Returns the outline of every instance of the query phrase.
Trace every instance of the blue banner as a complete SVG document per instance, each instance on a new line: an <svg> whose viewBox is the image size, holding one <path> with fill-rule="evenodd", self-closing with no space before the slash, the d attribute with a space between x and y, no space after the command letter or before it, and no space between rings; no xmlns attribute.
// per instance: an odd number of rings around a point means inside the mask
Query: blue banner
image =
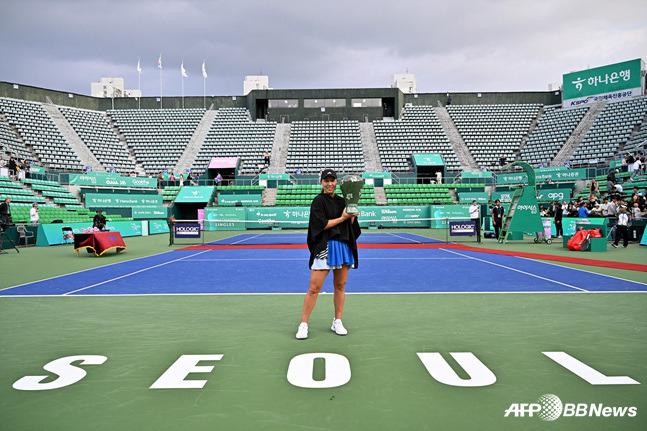
<svg viewBox="0 0 647 431"><path fill-rule="evenodd" d="M449 221L449 236L474 236L476 233L476 226L475 221Z"/></svg>
<svg viewBox="0 0 647 431"><path fill-rule="evenodd" d="M179 222L174 224L174 234L175 238L200 238L201 230L199 223L187 223Z"/></svg>

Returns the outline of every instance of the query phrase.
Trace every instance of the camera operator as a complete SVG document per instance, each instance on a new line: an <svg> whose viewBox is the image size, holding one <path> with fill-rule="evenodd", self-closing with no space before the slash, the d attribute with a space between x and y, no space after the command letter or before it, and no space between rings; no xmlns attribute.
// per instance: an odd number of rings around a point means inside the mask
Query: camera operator
<svg viewBox="0 0 647 431"><path fill-rule="evenodd" d="M4 202L0 205L0 224L4 226L12 223L11 211L10 204L11 200L10 198L6 198Z"/></svg>

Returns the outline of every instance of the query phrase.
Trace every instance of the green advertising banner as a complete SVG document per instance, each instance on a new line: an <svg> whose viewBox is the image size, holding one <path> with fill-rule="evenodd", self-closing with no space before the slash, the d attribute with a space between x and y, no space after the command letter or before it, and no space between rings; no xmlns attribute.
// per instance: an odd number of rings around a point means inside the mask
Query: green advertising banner
<svg viewBox="0 0 647 431"><path fill-rule="evenodd" d="M68 223L42 224L38 225L37 240L36 246L46 246L64 243L63 242L62 227L71 227L74 233L82 233L82 229L91 228L92 222L84 222L82 223ZM141 236L143 231L142 223L147 223L140 221L123 221L119 222L108 222L106 226L106 230L120 232L122 237L137 236Z"/></svg>
<svg viewBox="0 0 647 431"><path fill-rule="evenodd" d="M164 207L132 207L132 219L166 219L168 216L168 208Z"/></svg>
<svg viewBox="0 0 647 431"><path fill-rule="evenodd" d="M210 202L212 196L216 188L212 186L183 186L180 190L177 196L174 201L174 203L206 203Z"/></svg>
<svg viewBox="0 0 647 431"><path fill-rule="evenodd" d="M30 169L31 173L45 173L45 171L46 171L44 167L34 165L30 165Z"/></svg>
<svg viewBox="0 0 647 431"><path fill-rule="evenodd" d="M259 180L287 180L291 179L289 174L259 174Z"/></svg>
<svg viewBox="0 0 647 431"><path fill-rule="evenodd" d="M169 233L169 227L167 221L149 220L149 233L150 235L155 234L165 233Z"/></svg>
<svg viewBox="0 0 647 431"><path fill-rule="evenodd" d="M377 227L429 227L429 223L430 213L429 206L360 206L359 221L361 227L368 227L371 221L376 223Z"/></svg>
<svg viewBox="0 0 647 431"><path fill-rule="evenodd" d="M124 177L117 174L95 173L88 173L86 174L70 174L69 179L69 184L72 185L85 186L108 187L146 188L157 188L157 182L156 178L135 177Z"/></svg>
<svg viewBox="0 0 647 431"><path fill-rule="evenodd" d="M85 207L159 207L163 206L162 197L161 195L149 195L127 194L107 194L85 193Z"/></svg>
<svg viewBox="0 0 647 431"><path fill-rule="evenodd" d="M460 174L462 178L492 178L493 174L489 171L464 171Z"/></svg>
<svg viewBox="0 0 647 431"><path fill-rule="evenodd" d="M509 190L511 191L492 192L491 194L491 198L492 202L494 202L498 199L501 203L506 203L511 202L514 194L514 190Z"/></svg>
<svg viewBox="0 0 647 431"><path fill-rule="evenodd" d="M244 205L262 205L262 194L226 194L220 193L218 199L218 205L228 206L232 206L239 202L240 202Z"/></svg>
<svg viewBox="0 0 647 431"><path fill-rule="evenodd" d="M243 223L246 219L246 211L244 208L236 207L223 207L219 208L213 207L207 207L205 210L205 230L211 231L224 230L245 230L245 223ZM235 222L240 220L240 223Z"/></svg>
<svg viewBox="0 0 647 431"><path fill-rule="evenodd" d="M444 166L444 162L440 154L414 154L412 155L415 165L420 166Z"/></svg>
<svg viewBox="0 0 647 431"><path fill-rule="evenodd" d="M489 192L459 192L459 203L470 203L475 200L479 203L489 203Z"/></svg>
<svg viewBox="0 0 647 431"><path fill-rule="evenodd" d="M536 169L535 171L537 184L546 181L547 179L556 182L568 182L587 179L586 170L585 168L572 169L564 168L566 169L553 170L556 168L550 168L546 169ZM527 175L524 173L518 172L520 173L497 174L496 179L498 185L523 184L527 183Z"/></svg>
<svg viewBox="0 0 647 431"><path fill-rule="evenodd" d="M247 224L247 228L267 228L273 226L276 222L287 221L291 222L280 226L287 228L307 228L309 219L310 207L255 207L253 208L247 208L246 216Z"/></svg>
<svg viewBox="0 0 647 431"><path fill-rule="evenodd" d="M365 179L371 178L374 179L388 179L392 178L392 176L390 172L366 172L362 173L362 178Z"/></svg>
<svg viewBox="0 0 647 431"><path fill-rule="evenodd" d="M430 212L432 220L431 228L448 228L448 222L452 219L470 219L469 210L470 205L430 205Z"/></svg>
<svg viewBox="0 0 647 431"><path fill-rule="evenodd" d="M604 225L608 220L604 218L576 218L564 217L562 220L562 224L564 235L574 235L576 231L576 224L578 223L582 224L583 222L591 225L591 229L600 227ZM556 230L553 218L544 217L542 220L551 220L551 235L554 236L556 235Z"/></svg>
<svg viewBox="0 0 647 431"><path fill-rule="evenodd" d="M623 62L575 72L563 75L563 108L572 108L598 102L623 100L642 95L642 59L636 59Z"/></svg>
<svg viewBox="0 0 647 431"><path fill-rule="evenodd" d="M561 202L565 200L570 202L571 196L571 189L542 189L537 191L537 202L548 202L557 201Z"/></svg>

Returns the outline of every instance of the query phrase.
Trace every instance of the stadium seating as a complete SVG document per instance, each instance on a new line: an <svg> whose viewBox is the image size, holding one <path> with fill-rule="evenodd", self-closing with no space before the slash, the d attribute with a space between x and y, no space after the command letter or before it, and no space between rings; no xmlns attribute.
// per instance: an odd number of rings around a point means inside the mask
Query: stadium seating
<svg viewBox="0 0 647 431"><path fill-rule="evenodd" d="M460 164L432 106L407 106L403 111L403 119L394 121L377 121L373 123L382 166L392 172L412 172L411 157L412 153L436 153L442 155L448 171L459 171Z"/></svg>
<svg viewBox="0 0 647 431"><path fill-rule="evenodd" d="M0 176L0 201L4 201L6 198L10 198L13 203L43 203L46 201L43 197L34 195L32 191L23 187L19 182L12 181L9 177Z"/></svg>
<svg viewBox="0 0 647 431"><path fill-rule="evenodd" d="M144 109L140 110L109 110L108 114L114 121L117 128L123 135L128 145L133 151L136 159L144 168L146 174L157 174L161 171L166 170L172 172L180 157L183 153L193 134L205 113L205 109Z"/></svg>
<svg viewBox="0 0 647 431"><path fill-rule="evenodd" d="M451 105L446 108L476 162L481 167L491 167L497 165L500 157L504 156L509 160L513 160L515 151L519 150L523 137L529 133L530 126L537 117L541 108L541 104L502 104L498 105Z"/></svg>
<svg viewBox="0 0 647 431"><path fill-rule="evenodd" d="M313 185L279 185L277 191L276 206L309 206L316 195L321 193L321 184L315 184ZM359 205L376 205L374 186L365 183L362 189L362 196L359 201ZM341 194L341 191L338 185L336 193Z"/></svg>
<svg viewBox="0 0 647 431"><path fill-rule="evenodd" d="M365 168L359 125L358 121L298 121L292 123L286 164L286 171L293 174L298 168L305 174L317 174L327 167L336 170L338 174L363 172Z"/></svg>
<svg viewBox="0 0 647 431"><path fill-rule="evenodd" d="M644 151L647 145L647 122L643 122L640 127L640 128L633 136L625 145L622 152L626 154L627 153L635 153L639 151Z"/></svg>
<svg viewBox="0 0 647 431"><path fill-rule="evenodd" d="M115 130L110 125L107 118L103 112L72 108L63 107L59 107L60 110L82 140L106 170L113 168L118 172L123 173L129 173L135 169L135 164L129 157L127 150L120 142Z"/></svg>
<svg viewBox="0 0 647 431"><path fill-rule="evenodd" d="M0 98L0 110L5 116L10 124L16 127L26 146L31 146L39 162L52 169L72 171L82 171L83 167L78 156L64 138L41 103L5 98Z"/></svg>
<svg viewBox="0 0 647 431"><path fill-rule="evenodd" d="M613 158L618 152L629 140L635 128L643 123L647 112L647 96L608 104L598 116L593 125L574 153L570 160L573 165L580 165L599 162Z"/></svg>
<svg viewBox="0 0 647 431"><path fill-rule="evenodd" d="M584 116L588 110L588 106L572 109L563 109L559 106L550 106L546 108L537 125L530 135L520 154L522 160L529 163L534 166L541 164L548 165L554 158L564 145Z"/></svg>
<svg viewBox="0 0 647 431"><path fill-rule="evenodd" d="M21 161L33 159L30 152L23 144L20 140L15 131L11 129L10 125L3 121L0 121L0 150L4 153L8 153L14 156L15 159Z"/></svg>
<svg viewBox="0 0 647 431"><path fill-rule="evenodd" d="M258 173L258 165L263 163L264 153L272 150L276 128L276 123L257 123L250 121L246 108L223 108L218 111L202 146L193 164L193 172L203 176L212 157L218 157L222 158L237 157L241 159L242 165L239 173L245 175L254 175Z"/></svg>
<svg viewBox="0 0 647 431"><path fill-rule="evenodd" d="M449 189L454 187L453 185L439 184L391 184L385 186L385 191L389 205L421 205L438 203L439 204L452 204L454 202Z"/></svg>

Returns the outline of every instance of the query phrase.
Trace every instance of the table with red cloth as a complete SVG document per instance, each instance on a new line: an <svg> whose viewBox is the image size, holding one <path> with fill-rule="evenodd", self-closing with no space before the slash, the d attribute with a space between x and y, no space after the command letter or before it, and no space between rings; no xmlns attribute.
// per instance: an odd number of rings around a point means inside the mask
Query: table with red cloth
<svg viewBox="0 0 647 431"><path fill-rule="evenodd" d="M127 248L119 232L95 232L93 233L78 233L74 235L74 249L77 253L78 258L80 248L87 248L88 253L94 252L95 256L100 256L107 251L116 247L117 253Z"/></svg>

